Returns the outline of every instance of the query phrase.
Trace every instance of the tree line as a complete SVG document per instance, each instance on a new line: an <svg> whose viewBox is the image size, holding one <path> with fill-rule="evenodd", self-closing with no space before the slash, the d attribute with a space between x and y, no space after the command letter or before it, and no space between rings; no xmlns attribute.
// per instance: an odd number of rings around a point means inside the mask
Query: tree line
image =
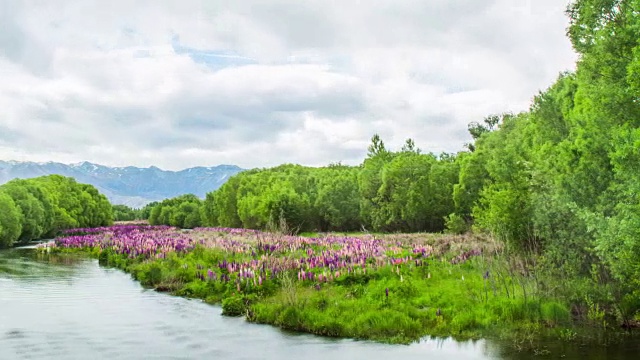
<svg viewBox="0 0 640 360"><path fill-rule="evenodd" d="M512 252L522 254L567 279L589 279L596 287L577 285L571 296L613 298L617 313L631 314L640 307L640 131L640 0L576 0L567 8L570 24L567 33L579 57L575 71L562 73L555 83L535 97L529 110L518 114L498 114L470 124L468 129L474 141L458 154L422 154L410 139L400 151L389 151L378 135L374 136L366 160L357 167L334 165L318 168L289 165L241 172L203 200L187 196L160 203L151 213L151 223L166 223L178 226L214 226L268 228L277 225L300 231L443 231L461 232L469 229L488 232L503 241Z"/></svg>
<svg viewBox="0 0 640 360"><path fill-rule="evenodd" d="M16 179L0 186L0 248L11 246L15 243L26 242L36 239L49 238L54 236L64 229L83 227L93 227L110 225L113 221L112 206L104 195L100 194L96 188L90 185L77 183L74 179L57 175L50 175L37 178L27 179Z"/></svg>
<svg viewBox="0 0 640 360"><path fill-rule="evenodd" d="M151 210L159 203L155 201L149 203L141 208L134 208L126 205L120 204L115 204L112 206L113 210L113 217L114 221L119 221L123 222L126 221L147 220L149 219Z"/></svg>
<svg viewBox="0 0 640 360"><path fill-rule="evenodd" d="M243 172L233 177L219 189L210 193L202 200L193 195L185 195L160 202L152 210L149 218L150 224L164 224L186 228L206 226L240 227L260 229L282 227L295 231L358 231L364 229L387 232L398 231L440 231L444 229L445 217L454 211L454 203L451 195L458 178L459 167L453 154L421 154L410 139L400 152L388 151L379 137L375 135L369 156L362 166L347 166L338 164L317 168L288 164L268 169L256 169Z"/></svg>

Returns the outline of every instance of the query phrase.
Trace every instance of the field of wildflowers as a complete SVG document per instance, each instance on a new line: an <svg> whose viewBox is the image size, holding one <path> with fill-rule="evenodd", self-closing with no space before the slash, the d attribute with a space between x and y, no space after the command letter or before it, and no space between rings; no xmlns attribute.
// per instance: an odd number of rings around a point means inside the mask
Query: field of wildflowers
<svg viewBox="0 0 640 360"><path fill-rule="evenodd" d="M358 338L405 343L430 335L470 338L482 336L506 327L559 328L569 322L569 312L562 302L532 297L536 283L500 260L502 248L491 239L480 237L427 234L359 235L321 234L315 237L291 236L244 229L218 228L200 228L188 231L165 226L151 226L143 224L125 224L112 227L70 230L51 245L49 251L86 251L99 259L102 265L114 266L130 273L144 285L179 295L204 299L207 303L222 303L223 314L244 316L250 321L275 325L287 329L329 336Z"/></svg>

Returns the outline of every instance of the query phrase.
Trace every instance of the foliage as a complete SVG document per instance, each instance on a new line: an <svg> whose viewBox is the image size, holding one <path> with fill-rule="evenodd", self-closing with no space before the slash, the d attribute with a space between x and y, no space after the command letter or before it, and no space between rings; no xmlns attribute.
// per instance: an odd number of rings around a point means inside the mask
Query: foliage
<svg viewBox="0 0 640 360"><path fill-rule="evenodd" d="M192 229L203 225L202 218L202 201L196 195L188 194L165 200L152 206L148 218L150 224L157 225L161 224L175 226L183 228Z"/></svg>
<svg viewBox="0 0 640 360"><path fill-rule="evenodd" d="M570 303L565 297L547 298L537 291L536 279L520 273L509 263L510 259L499 255L482 255L497 253L500 245L489 239L480 237L424 234L403 234L375 237L368 235L347 237L334 234L313 238L305 238L241 229L217 228L198 229L186 233L174 228L142 225L122 225L107 228L75 230L87 234L57 238L56 251L87 251L101 259L102 264L116 266L130 273L143 284L160 290L222 304L224 316L244 316L250 321L275 325L285 329L337 337L348 337L406 344L427 335L473 338L490 334L501 328L516 330L520 328L535 329L537 334L555 336L568 330L574 323L569 311ZM599 306L592 305L581 320L589 321L589 327L602 327L604 316Z"/></svg>
<svg viewBox="0 0 640 360"><path fill-rule="evenodd" d="M11 197L3 192L0 192L0 248L10 246L20 237L22 225L21 222L21 215L20 211Z"/></svg>
<svg viewBox="0 0 640 360"><path fill-rule="evenodd" d="M475 222L475 228L488 231L507 243L513 251L523 254L542 265L536 270L541 274L556 268L556 275L570 279L576 286L570 296L576 309L627 322L640 311L637 288L640 275L640 208L639 187L640 109L638 79L640 44L640 18L637 13L640 3L634 0L578 0L569 6L567 13L571 23L568 34L580 56L575 73L563 73L553 85L536 96L529 112L505 117L497 121L495 128L474 123L469 128L475 141L471 153L461 156L460 180L453 191L457 214ZM588 302L584 294L590 294Z"/></svg>
<svg viewBox="0 0 640 360"><path fill-rule="evenodd" d="M447 233L456 234L462 234L469 230L468 226L463 217L455 213L450 213L445 219L445 225Z"/></svg>
<svg viewBox="0 0 640 360"><path fill-rule="evenodd" d="M294 231L356 231L366 227L378 231L440 231L444 229L443 217L454 211L453 188L458 178L459 166L454 155L446 154L423 154L409 138L399 153L388 150L379 136L375 135L369 148L369 156L361 166L356 167L334 164L319 169L294 165L284 165L268 169L257 169L241 173L233 177L219 189L208 194L201 207L203 223L208 226L239 227L258 229L266 229L278 224ZM151 223L172 224L166 221L157 220L152 211ZM161 211L154 209L158 218Z"/></svg>
<svg viewBox="0 0 640 360"><path fill-rule="evenodd" d="M113 211L113 217L114 221L129 221L147 219L150 211L148 212L146 218L144 215L145 208L141 209L135 209L125 205L112 205Z"/></svg>
<svg viewBox="0 0 640 360"><path fill-rule="evenodd" d="M25 242L55 235L62 230L77 227L92 227L109 225L113 222L112 208L107 199L92 186L78 183L73 179L57 175L52 175L24 180L18 178L0 186L0 248L12 246L15 242Z"/></svg>

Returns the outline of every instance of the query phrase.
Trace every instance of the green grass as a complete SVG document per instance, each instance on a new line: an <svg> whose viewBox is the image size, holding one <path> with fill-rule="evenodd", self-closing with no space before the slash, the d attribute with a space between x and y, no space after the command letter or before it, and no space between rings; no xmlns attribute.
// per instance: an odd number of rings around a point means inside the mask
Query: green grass
<svg viewBox="0 0 640 360"><path fill-rule="evenodd" d="M477 338L493 332L498 328L515 324L539 323L544 319L549 324L558 324L567 318L568 309L556 301L525 301L517 290L508 297L502 292L486 294L483 290L489 281L482 278L481 261L475 261L460 267L436 261L425 269L401 269L399 274L390 267L378 270L380 277L360 284L340 285L339 283L327 285L318 290L305 286L298 286L292 289L280 289L272 296L268 297L253 305L254 321L262 323L274 324L283 328L323 335L369 339L381 341L406 343L427 335L440 336L452 336L458 338ZM389 297L385 295L385 288L389 288ZM296 299L292 303L285 299ZM296 292L293 296L287 292Z"/></svg>
<svg viewBox="0 0 640 360"><path fill-rule="evenodd" d="M575 333L568 300L542 297L535 280L510 270L509 259L499 255L476 256L461 264L452 264L448 261L456 252L444 252L441 257L428 259L426 267L411 264L389 265L365 273L342 275L333 282L319 284L308 281L299 282L294 273L282 274L258 287L240 286L232 281L227 283L197 279L196 273L223 261L241 260L244 255L199 247L187 254L171 254L165 259L146 260L132 259L106 251L88 249L91 255L98 258L102 265L117 267L129 273L143 285L182 296L199 298L211 303L221 303L225 315L246 317L249 321L277 326L285 329L335 337L345 337L395 343L409 343L428 335L463 339L489 337L513 338L515 343L523 343L539 336L552 336L574 341ZM456 249L455 244L446 247Z"/></svg>

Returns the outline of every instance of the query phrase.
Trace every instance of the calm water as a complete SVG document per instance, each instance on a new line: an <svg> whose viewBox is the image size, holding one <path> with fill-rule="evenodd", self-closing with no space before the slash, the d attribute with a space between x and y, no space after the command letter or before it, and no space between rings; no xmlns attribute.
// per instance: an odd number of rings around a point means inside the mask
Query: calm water
<svg viewBox="0 0 640 360"><path fill-rule="evenodd" d="M222 317L220 307L158 293L143 288L126 274L117 270L98 267L97 261L74 257L40 255L31 249L0 250L0 359L281 359L368 359L520 359L537 358L592 359L640 359L640 345L630 341L625 344L605 349L599 348L550 346L551 354L545 357L529 353L506 353L505 347L487 341L457 342L450 340L427 340L408 346L386 345L362 341L336 340L313 336L287 333L269 326L250 324L239 318Z"/></svg>

